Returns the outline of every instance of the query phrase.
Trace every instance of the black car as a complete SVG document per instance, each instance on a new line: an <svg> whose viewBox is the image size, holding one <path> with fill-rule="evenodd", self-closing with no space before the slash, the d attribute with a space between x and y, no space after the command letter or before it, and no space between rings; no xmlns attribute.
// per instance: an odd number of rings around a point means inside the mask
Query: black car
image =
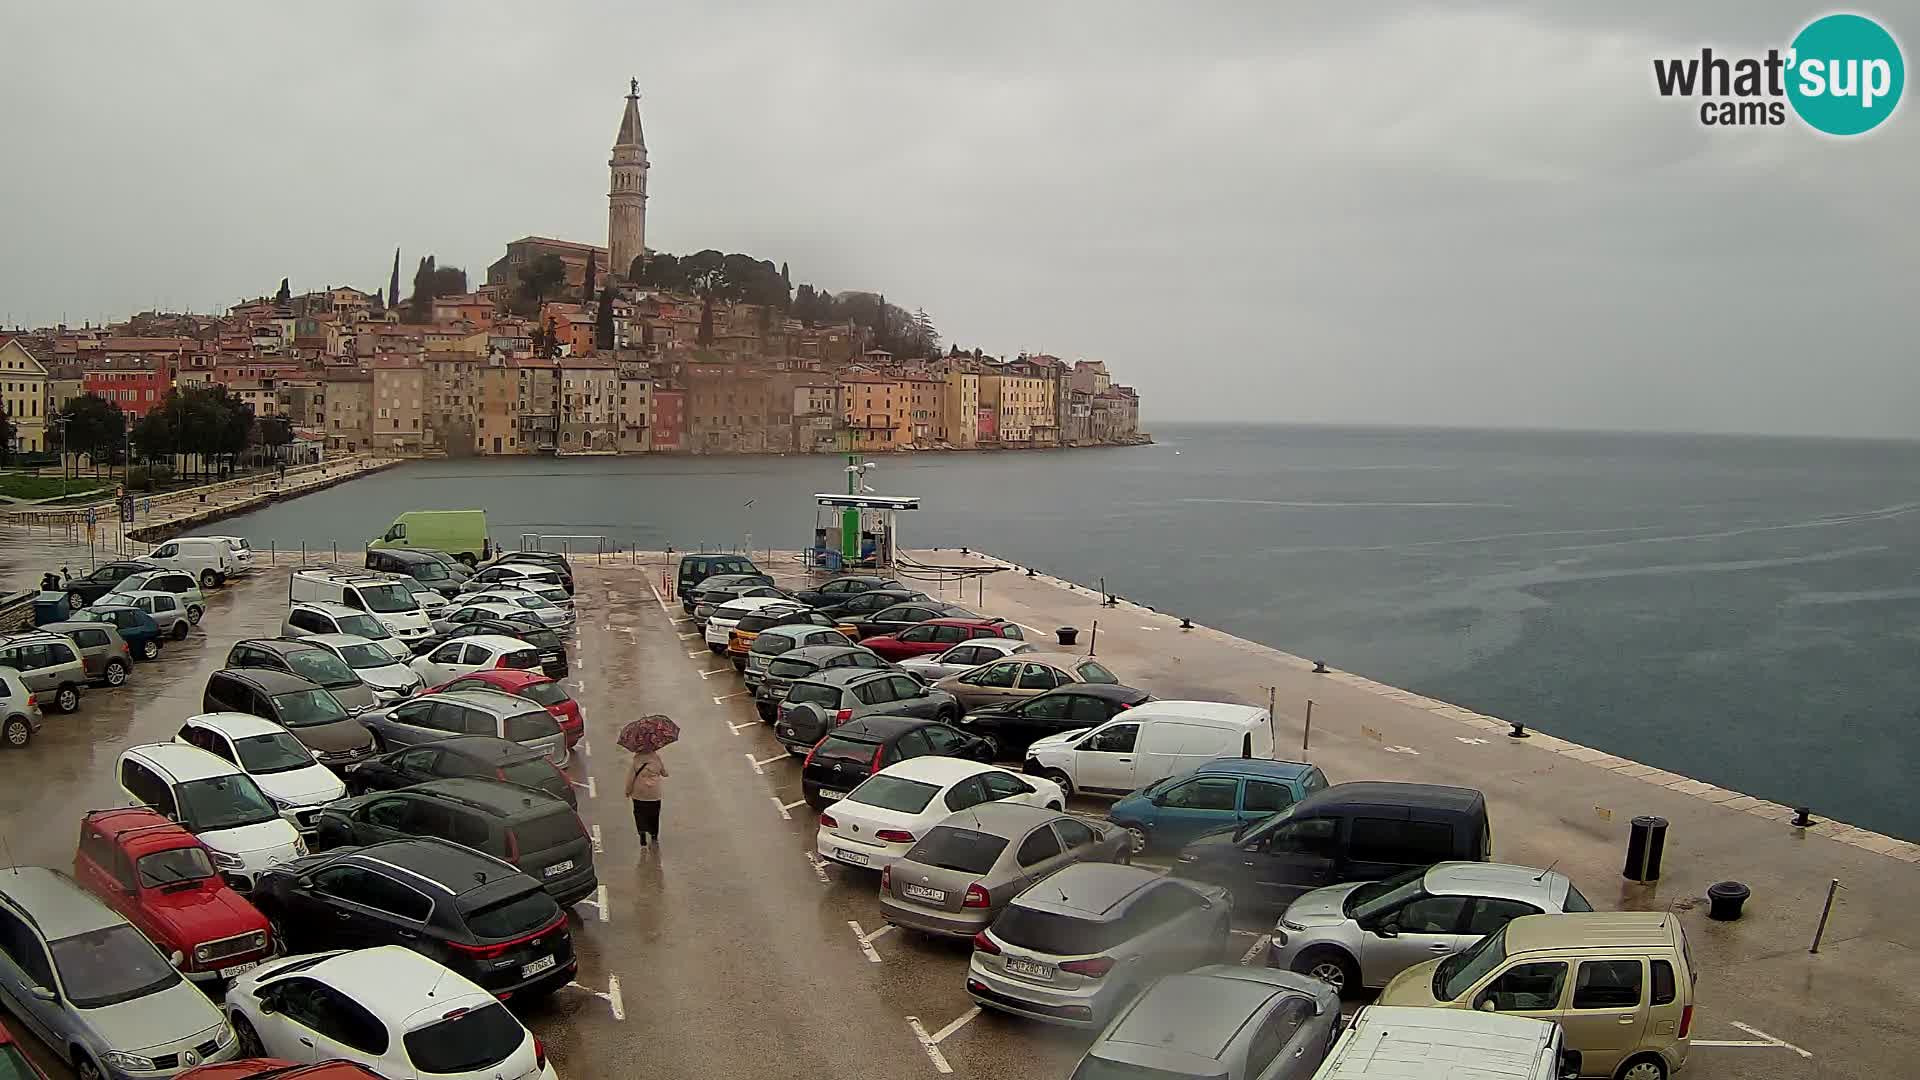
<svg viewBox="0 0 1920 1080"><path fill-rule="evenodd" d="M944 723L911 717L870 716L848 722L831 731L809 752L802 770L803 797L816 811L844 797L852 788L882 768L910 758L933 755L991 762L992 747L986 740L969 735Z"/></svg>
<svg viewBox="0 0 1920 1080"><path fill-rule="evenodd" d="M122 580L134 574L167 568L143 561L118 561L103 564L85 576L77 578L66 576L63 585L69 610L76 610L92 603L115 588Z"/></svg>
<svg viewBox="0 0 1920 1080"><path fill-rule="evenodd" d="M537 880L564 907L592 895L598 885L589 836L579 816L561 799L515 784L480 778L451 778L432 781L394 791L377 792L326 805L316 821L316 839L322 846L361 845L414 836L438 836L511 863Z"/></svg>
<svg viewBox="0 0 1920 1080"><path fill-rule="evenodd" d="M1102 683L1070 683L1034 697L981 708L962 719L961 726L967 731L986 738L995 745L998 758L1020 760L1031 743L1043 737L1067 731L1094 727L1109 721L1116 713L1153 700L1149 692L1128 686Z"/></svg>
<svg viewBox="0 0 1920 1080"><path fill-rule="evenodd" d="M568 657L563 643L556 632L538 623L538 617L530 614L523 616L517 615L507 619L491 619L479 620L460 626L445 634L434 635L410 645L415 656L425 655L451 639L478 635L503 635L524 641L539 651L542 673L556 680L569 674Z"/></svg>
<svg viewBox="0 0 1920 1080"><path fill-rule="evenodd" d="M575 589L574 572L571 563L564 555L550 552L520 550L497 554L488 565L501 565L511 563L539 566L551 570L560 576L563 587L570 596L574 594Z"/></svg>
<svg viewBox="0 0 1920 1080"><path fill-rule="evenodd" d="M815 605L816 609L825 614L836 616L870 615L897 604L928 601L932 599L924 593L902 587L869 590Z"/></svg>
<svg viewBox="0 0 1920 1080"><path fill-rule="evenodd" d="M756 708L762 720L771 723L775 720L779 703L784 700L793 682L830 668L849 667L874 669L887 668L894 666L868 649L855 645L819 645L791 650L769 661L761 681L754 693Z"/></svg>
<svg viewBox="0 0 1920 1080"><path fill-rule="evenodd" d="M847 600L859 594L877 589L905 591L905 587L898 581L889 577L877 575L848 575L828 580L813 588L794 591L795 598L808 606L818 607Z"/></svg>
<svg viewBox="0 0 1920 1080"><path fill-rule="evenodd" d="M692 614L695 608L702 600L702 593L709 589L720 590L733 586L774 585L773 579L768 575L756 572L752 573L734 573L710 575L698 585L684 590L679 597L684 613Z"/></svg>
<svg viewBox="0 0 1920 1080"><path fill-rule="evenodd" d="M934 601L920 600L895 604L868 615L850 615L843 620L854 627L858 638L863 640L868 637L894 634L933 619L950 618L978 620L982 617L976 613L958 606Z"/></svg>
<svg viewBox="0 0 1920 1080"><path fill-rule="evenodd" d="M394 751L345 767L341 777L350 796L397 789L437 779L456 777L483 777L537 789L577 807L577 795L572 782L539 751L505 739L488 736L460 736Z"/></svg>
<svg viewBox="0 0 1920 1080"><path fill-rule="evenodd" d="M684 604L695 588L711 577L722 574L759 574L761 569L745 556L717 553L693 553L681 556L676 571L675 591Z"/></svg>
<svg viewBox="0 0 1920 1080"><path fill-rule="evenodd" d="M456 562L449 564L423 550L396 548L367 549L364 563L369 570L405 575L449 599L458 595L461 583L472 573Z"/></svg>
<svg viewBox="0 0 1920 1080"><path fill-rule="evenodd" d="M251 900L272 922L274 934L289 953L395 944L425 954L503 999L523 1000L552 991L572 980L577 964L565 913L534 879L476 851L442 839L423 837L336 850L287 861L259 874Z"/></svg>

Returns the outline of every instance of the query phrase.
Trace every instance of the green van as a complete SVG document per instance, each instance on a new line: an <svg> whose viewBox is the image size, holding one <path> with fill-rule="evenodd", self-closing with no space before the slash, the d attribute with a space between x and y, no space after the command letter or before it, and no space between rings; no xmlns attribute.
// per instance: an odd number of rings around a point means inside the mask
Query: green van
<svg viewBox="0 0 1920 1080"><path fill-rule="evenodd" d="M368 549L395 548L427 549L448 553L470 567L491 556L485 510L429 510L405 512L398 516L383 535L370 541Z"/></svg>

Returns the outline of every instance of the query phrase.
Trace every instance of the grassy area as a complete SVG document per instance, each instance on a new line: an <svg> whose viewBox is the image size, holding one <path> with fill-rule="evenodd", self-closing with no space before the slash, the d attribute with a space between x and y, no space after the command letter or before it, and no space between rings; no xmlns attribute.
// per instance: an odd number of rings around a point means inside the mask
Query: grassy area
<svg viewBox="0 0 1920 1080"><path fill-rule="evenodd" d="M67 494L79 494L96 488L98 494L112 494L112 481L99 481L89 477L63 478L57 475L47 476L18 473L0 473L0 495L20 499L33 500L57 497Z"/></svg>

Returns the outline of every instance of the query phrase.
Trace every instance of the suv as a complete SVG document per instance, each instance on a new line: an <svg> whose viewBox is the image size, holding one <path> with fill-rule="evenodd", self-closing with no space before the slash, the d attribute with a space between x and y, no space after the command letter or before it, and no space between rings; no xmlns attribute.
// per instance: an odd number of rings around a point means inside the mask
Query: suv
<svg viewBox="0 0 1920 1080"><path fill-rule="evenodd" d="M762 571L748 558L737 555L711 553L683 554L678 564L676 572L676 593L685 600L696 586L700 585L706 578L720 574L756 574Z"/></svg>
<svg viewBox="0 0 1920 1080"><path fill-rule="evenodd" d="M1022 641L1024 636L1019 624L999 618L957 617L941 617L911 626L894 633L869 634L861 643L888 660L897 661L916 656L934 655L944 652L953 645L970 639L996 637ZM1091 660L1085 664L1098 668Z"/></svg>
<svg viewBox="0 0 1920 1080"><path fill-rule="evenodd" d="M132 653L128 643L111 624L79 621L46 623L39 627L41 631L64 636L79 649L88 680L94 684L114 687L123 686L130 674Z"/></svg>
<svg viewBox="0 0 1920 1080"><path fill-rule="evenodd" d="M773 658L796 650L814 646L851 646L851 640L833 626L810 623L797 623L767 627L758 631L747 651L742 670L746 689L756 691L764 677L765 669ZM743 626L750 620L742 620Z"/></svg>
<svg viewBox="0 0 1920 1080"><path fill-rule="evenodd" d="M75 578L66 573L63 585L69 610L76 611L93 602L112 590L123 579L131 575L161 568L153 563L135 560L104 563L83 577Z"/></svg>
<svg viewBox="0 0 1920 1080"><path fill-rule="evenodd" d="M847 618L872 614L895 605L912 602L932 602L932 598L923 592L902 587L874 589L857 593L816 605L816 610L838 618Z"/></svg>
<svg viewBox="0 0 1920 1080"><path fill-rule="evenodd" d="M557 766L566 766L570 756L565 736L553 714L544 706L532 700L496 690L477 689L425 694L390 708L372 712L363 718L383 750L437 741L456 735L482 735L503 738L539 751Z"/></svg>
<svg viewBox="0 0 1920 1080"><path fill-rule="evenodd" d="M1306 763L1271 759L1230 757L1205 763L1190 771L1161 779L1116 801L1110 808L1107 819L1129 831L1136 855L1152 849L1175 850L1196 837L1226 828L1249 827L1330 785L1320 767Z"/></svg>
<svg viewBox="0 0 1920 1080"><path fill-rule="evenodd" d="M373 641L398 660L405 662L415 653L409 644L394 635L386 626L370 614L339 603L318 601L292 603L281 628L280 637L296 640L314 634L353 634Z"/></svg>
<svg viewBox="0 0 1920 1080"><path fill-rule="evenodd" d="M82 689L90 682L79 648L73 641L59 634L39 631L0 636L0 666L17 671L26 686L41 701L49 702L58 712L69 713L77 710Z"/></svg>
<svg viewBox="0 0 1920 1080"><path fill-rule="evenodd" d="M172 593L155 591L113 592L102 598L102 605L124 605L134 607L148 614L159 627L162 633L177 641L185 641L191 632L193 620L189 618L185 605L180 597Z"/></svg>
<svg viewBox="0 0 1920 1080"><path fill-rule="evenodd" d="M319 645L291 639L244 639L232 645L224 666L230 670L264 670L296 675L324 687L350 714L360 714L378 703L373 689L357 675L335 652Z"/></svg>
<svg viewBox="0 0 1920 1080"><path fill-rule="evenodd" d="M932 755L968 759L984 763L992 763L991 744L938 721L898 716L874 715L850 721L829 732L806 756L802 772L803 799L817 811L845 797L852 789L869 776L887 766L910 758Z"/></svg>
<svg viewBox="0 0 1920 1080"><path fill-rule="evenodd" d="M1065 732L1090 729L1106 723L1121 712L1153 700L1147 691L1112 683L1070 683L1033 697L972 712L959 721L964 729L992 740L1003 756L1022 760L1034 741Z"/></svg>
<svg viewBox="0 0 1920 1080"><path fill-rule="evenodd" d="M254 875L270 866L306 853L306 848L293 824L280 817L274 804L241 768L197 747L179 743L155 743L131 747L121 753L116 772L119 785L135 805L148 806L192 831L211 851L213 863L236 889L250 890Z"/></svg>
<svg viewBox="0 0 1920 1080"><path fill-rule="evenodd" d="M411 836L436 836L509 862L539 882L561 906L570 906L594 893L598 885L588 833L579 816L564 801L519 785L478 778L434 780L397 791L365 795L327 807L320 818L320 838L328 844L367 844Z"/></svg>
<svg viewBox="0 0 1920 1080"><path fill-rule="evenodd" d="M776 721L778 705L784 701L793 682L822 671L843 668L858 668L870 670L892 670L892 665L857 644L806 645L769 659L754 695L756 707L762 720L771 723Z"/></svg>
<svg viewBox="0 0 1920 1080"><path fill-rule="evenodd" d="M117 583L107 596L145 592L166 592L176 595L184 607L190 623L198 624L206 612L206 597L191 574L177 570L149 570L129 575Z"/></svg>
<svg viewBox="0 0 1920 1080"><path fill-rule="evenodd" d="M839 643L851 644L850 626L814 611L798 607L771 607L743 615L734 625L729 634L726 650L736 669L743 672L747 669L749 652L761 632L775 627L794 626L809 626L835 630L840 636Z"/></svg>
<svg viewBox="0 0 1920 1080"><path fill-rule="evenodd" d="M374 750L374 738L328 691L303 677L263 669L241 670L222 669L211 674L203 691L202 712L245 712L283 726L314 753L321 764L334 768L368 757Z"/></svg>
<svg viewBox="0 0 1920 1080"><path fill-rule="evenodd" d="M206 846L182 826L145 807L91 811L84 816L74 862L74 877L99 899L125 917L150 940L177 959L174 964L193 981L210 983L240 975L271 953L275 944L266 919L218 875Z"/></svg>
<svg viewBox="0 0 1920 1080"><path fill-rule="evenodd" d="M722 590L735 586L743 588L772 587L776 584L770 575L759 573L742 573L738 574L718 574L709 577L698 586L686 591L680 598L683 611L691 616L699 604L709 600L709 591L715 597L720 596ZM738 593L727 593L726 598L733 598Z"/></svg>
<svg viewBox="0 0 1920 1080"><path fill-rule="evenodd" d="M447 564L422 551L397 548L367 549L365 557L366 568L381 573L404 575L449 598L455 595L468 575L464 571L457 576Z"/></svg>
<svg viewBox="0 0 1920 1080"><path fill-rule="evenodd" d="M960 717L959 705L951 695L929 688L912 676L892 669L841 668L822 671L792 684L779 707L774 734L790 754L800 755L820 741L833 728L860 716L881 714L907 716L954 724Z"/></svg>
<svg viewBox="0 0 1920 1080"><path fill-rule="evenodd" d="M289 583L289 602L325 601L370 613L403 641L411 642L432 635L430 620L410 591L387 576L369 573L353 573L322 569L301 569L294 572Z"/></svg>
<svg viewBox="0 0 1920 1080"><path fill-rule="evenodd" d="M457 736L398 750L345 767L343 779L350 794L361 795L376 791L394 790L437 779L455 777L481 777L538 789L577 807L577 794L571 781L540 752L504 739L488 736Z"/></svg>
<svg viewBox="0 0 1920 1080"><path fill-rule="evenodd" d="M312 855L263 875L254 899L289 936L289 951L310 952L393 944L423 953L500 997L518 1001L559 988L573 977L577 964L565 913L534 879L499 860L441 838L422 836Z"/></svg>
<svg viewBox="0 0 1920 1080"><path fill-rule="evenodd" d="M69 876L46 867L20 866L0 875L0 1002L40 1034L58 1057L83 1076L112 1080L172 1074L189 1065L230 1060L239 1052L234 1031L208 997L189 983L136 927L89 894Z"/></svg>

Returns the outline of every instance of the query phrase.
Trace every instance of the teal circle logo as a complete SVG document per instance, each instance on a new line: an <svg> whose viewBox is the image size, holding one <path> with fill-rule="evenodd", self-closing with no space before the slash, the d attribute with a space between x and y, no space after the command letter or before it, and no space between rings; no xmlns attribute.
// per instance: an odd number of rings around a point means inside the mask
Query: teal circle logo
<svg viewBox="0 0 1920 1080"><path fill-rule="evenodd" d="M1898 44L1888 31L1873 20L1856 14L1830 14L1803 27L1791 44L1791 72L1786 93L1796 113L1811 127L1830 135L1849 136L1868 132L1886 120L1896 109L1904 87L1904 60Z"/></svg>

